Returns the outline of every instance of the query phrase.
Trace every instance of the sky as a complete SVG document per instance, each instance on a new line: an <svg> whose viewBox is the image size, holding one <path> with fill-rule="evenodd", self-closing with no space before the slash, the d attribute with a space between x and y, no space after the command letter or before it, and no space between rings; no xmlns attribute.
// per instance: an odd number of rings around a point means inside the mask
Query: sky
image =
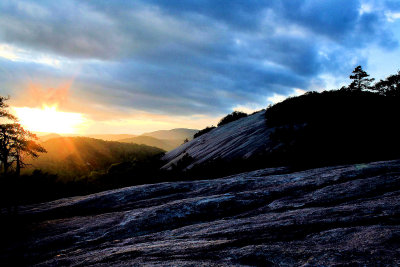
<svg viewBox="0 0 400 267"><path fill-rule="evenodd" d="M319 91L338 88L349 83L348 76L357 65L361 65L370 75L378 80L395 73L400 69L400 0L365 1L347 0L293 0L289 1L229 0L198 0L76 1L63 0L51 1L15 1L1 0L0 5L0 95L11 95L10 105L25 118L25 123L36 121L51 121L50 116L41 117L41 113L34 113L33 109L47 110L47 114L56 109L55 117L59 124L75 116L77 123L75 133L139 133L162 129L183 128L200 128L217 123L221 117L235 110L250 112L264 108L289 96L298 95L311 90Z"/></svg>

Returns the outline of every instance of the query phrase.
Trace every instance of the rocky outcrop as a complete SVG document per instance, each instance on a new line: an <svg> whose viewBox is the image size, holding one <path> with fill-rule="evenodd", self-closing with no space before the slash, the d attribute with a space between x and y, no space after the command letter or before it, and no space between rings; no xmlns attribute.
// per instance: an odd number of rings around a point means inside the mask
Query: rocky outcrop
<svg viewBox="0 0 400 267"><path fill-rule="evenodd" d="M263 110L247 117L229 123L216 128L207 133L200 136L190 141L167 153L162 159L167 162L162 168L169 169L186 155L193 159L186 168L189 169L196 165L206 163L217 159L229 161L236 159L245 159L257 154L263 152L268 148L269 143L269 135L273 129L267 127L265 120L265 111Z"/></svg>
<svg viewBox="0 0 400 267"><path fill-rule="evenodd" d="M70 198L20 208L18 217L11 223L2 227L2 248L0 254L0 261L6 265L75 266L97 265L101 266L150 265L230 266L251 265L272 266L276 265L331 266L345 265L350 266L389 265L396 266L400 265L400 160L347 166L329 167L283 174L281 169L265 169L213 180L163 183L130 187L87 196Z"/></svg>

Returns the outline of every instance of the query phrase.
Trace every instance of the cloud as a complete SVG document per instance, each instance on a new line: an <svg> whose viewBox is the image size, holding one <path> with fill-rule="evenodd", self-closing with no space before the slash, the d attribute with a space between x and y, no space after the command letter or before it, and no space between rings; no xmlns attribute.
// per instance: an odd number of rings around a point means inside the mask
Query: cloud
<svg viewBox="0 0 400 267"><path fill-rule="evenodd" d="M75 1L71 0L30 2L5 0L0 2L0 65L2 86L1 93L24 94L27 82L48 83L55 88L64 81L74 79L69 91L72 104L66 105L71 109L79 108L78 103L86 103L83 108L94 117L99 117L94 110L100 110L103 117L107 114L124 117L140 111L163 115L214 116L229 112L236 107L258 107L279 96L291 95L295 89L309 90L343 82L354 66L360 64L368 66L367 50L372 47L387 51L398 49L398 41L393 33L393 24L388 19L388 14L397 14L397 1L388 1L383 4L378 1L328 0L284 1L194 0L180 1L176 0L120 1ZM330 77L336 81L325 82L323 77Z"/></svg>

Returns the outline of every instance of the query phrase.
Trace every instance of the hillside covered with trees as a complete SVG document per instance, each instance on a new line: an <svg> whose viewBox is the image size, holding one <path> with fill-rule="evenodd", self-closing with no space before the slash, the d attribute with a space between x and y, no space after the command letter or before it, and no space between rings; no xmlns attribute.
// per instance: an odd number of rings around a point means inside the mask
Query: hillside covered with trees
<svg viewBox="0 0 400 267"><path fill-rule="evenodd" d="M265 115L267 126L275 129L270 138L273 143L268 153L270 159L282 164L288 164L305 167L309 166L377 160L392 159L400 156L400 129L398 125L400 110L400 85L399 80L400 72L374 84L367 73L358 66L350 77L352 81L350 85L337 90L318 92L308 92L301 96L289 98L268 108Z"/></svg>
<svg viewBox="0 0 400 267"><path fill-rule="evenodd" d="M28 163L30 164L26 171L30 171L37 169L54 174L67 179L76 179L81 176L89 174L93 171L106 170L113 164L124 162L142 161L154 156L162 154L164 151L158 148L144 145L123 143L114 141L105 141L97 139L84 137L61 137L48 140L41 144L46 149L47 153L38 158L30 159Z"/></svg>

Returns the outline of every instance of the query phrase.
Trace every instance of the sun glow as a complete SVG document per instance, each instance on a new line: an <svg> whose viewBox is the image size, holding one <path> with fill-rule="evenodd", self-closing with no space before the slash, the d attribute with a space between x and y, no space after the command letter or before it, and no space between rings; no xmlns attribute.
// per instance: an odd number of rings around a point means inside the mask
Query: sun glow
<svg viewBox="0 0 400 267"><path fill-rule="evenodd" d="M86 121L82 114L78 113L74 113L64 112L58 111L56 105L50 107L48 106L43 106L43 108L15 107L14 109L18 118L19 118L21 124L31 131L42 132L65 134L78 133L79 127Z"/></svg>

